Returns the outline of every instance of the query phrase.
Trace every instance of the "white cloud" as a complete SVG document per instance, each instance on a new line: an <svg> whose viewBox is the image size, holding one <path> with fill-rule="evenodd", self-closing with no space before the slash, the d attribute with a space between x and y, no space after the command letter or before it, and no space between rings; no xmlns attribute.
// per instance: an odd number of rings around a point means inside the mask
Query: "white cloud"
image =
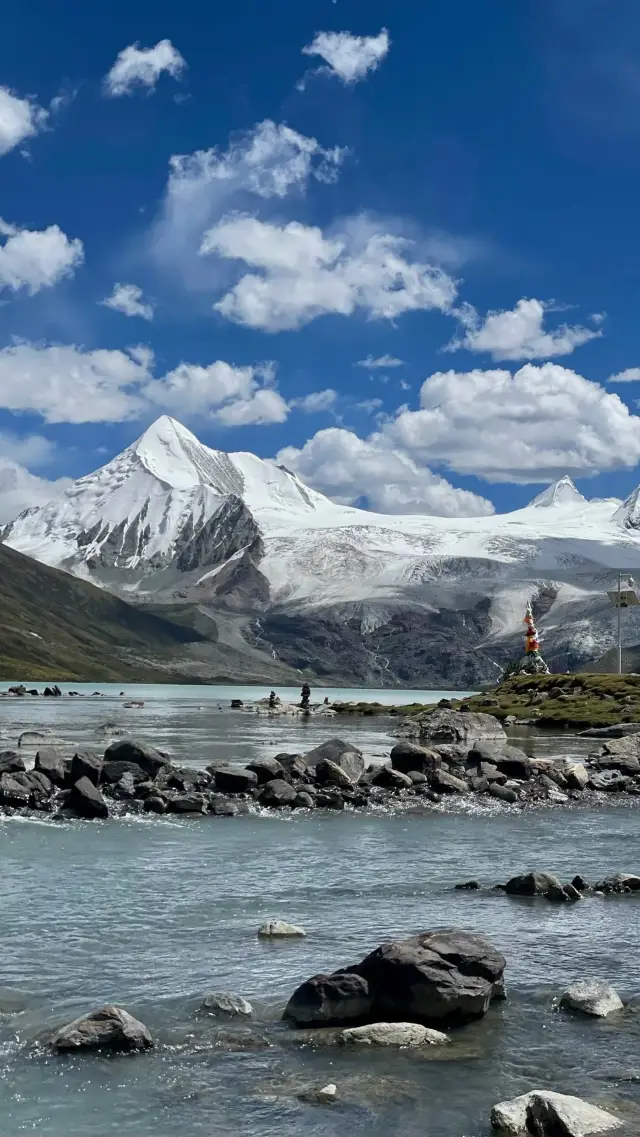
<svg viewBox="0 0 640 1137"><path fill-rule="evenodd" d="M28 507L45 503L62 490L70 483L70 479L62 479L51 481L30 472L27 466L38 467L44 466L52 460L56 449L55 444L42 436L32 435L22 438L12 435L0 433L0 525L5 524L16 517L22 510Z"/></svg>
<svg viewBox="0 0 640 1137"><path fill-rule="evenodd" d="M65 277L73 275L75 269L83 263L84 251L82 242L78 239L71 239L55 224L44 230L19 229L0 220L0 239L4 237L4 244L0 245L0 289L5 288L15 292L23 288L32 295L44 288L52 286Z"/></svg>
<svg viewBox="0 0 640 1137"><path fill-rule="evenodd" d="M640 367L631 367L612 375L608 378L608 382L613 383L623 383L636 381L640 380Z"/></svg>
<svg viewBox="0 0 640 1137"><path fill-rule="evenodd" d="M564 324L550 332L545 332L543 326L546 312L553 309L553 305L546 304L536 299L521 299L511 311L490 311L483 320L471 305L463 304L454 312L464 330L460 336L453 339L445 350L454 351L464 348L477 353L487 352L495 360L517 360L543 358L570 354L578 347L601 336L602 332L578 325L572 326Z"/></svg>
<svg viewBox="0 0 640 1137"><path fill-rule="evenodd" d="M129 45L119 53L114 64L104 80L105 92L113 98L132 94L139 86L153 90L161 74L166 72L177 80L186 69L187 65L183 57L167 38L150 48L143 49L137 44Z"/></svg>
<svg viewBox="0 0 640 1137"><path fill-rule="evenodd" d="M388 53L391 41L387 29L383 28L377 36L357 36L347 32L318 32L312 42L301 50L305 56L318 56L324 60L327 66L320 69L335 74L344 84L351 85L365 78L368 73L376 69Z"/></svg>
<svg viewBox="0 0 640 1137"><path fill-rule="evenodd" d="M396 368L404 365L404 361L389 354L385 354L375 358L369 355L363 360L359 361L354 365L368 370L387 369Z"/></svg>
<svg viewBox="0 0 640 1137"><path fill-rule="evenodd" d="M383 400L379 398L371 398L356 403L356 407L366 413L373 413L379 410L383 405Z"/></svg>
<svg viewBox="0 0 640 1137"><path fill-rule="evenodd" d="M290 406L301 410L305 413L313 414L325 412L331 410L335 406L338 396L336 391L332 389L326 389L319 391L310 393L305 396L295 398L290 402Z"/></svg>
<svg viewBox="0 0 640 1137"><path fill-rule="evenodd" d="M557 363L526 364L513 375L507 370L475 370L464 373L452 371L433 374L421 387L419 410L403 410L391 424L385 426L384 433L390 444L420 460L441 464L462 474L474 474L493 482L512 481L523 482L550 481L566 472L577 477L622 467L632 467L640 461L640 421L616 395Z"/></svg>
<svg viewBox="0 0 640 1137"><path fill-rule="evenodd" d="M144 301L142 291L137 285L116 283L110 296L99 302L104 306L130 317L140 317L148 321L153 321L154 309L153 304Z"/></svg>
<svg viewBox="0 0 640 1137"><path fill-rule="evenodd" d="M493 513L493 506L489 501L468 491L456 489L445 479L388 445L385 439L377 434L366 440L347 430L335 427L319 431L300 448L286 447L277 454L277 460L296 473L312 487L345 504L353 504L364 497L370 509L385 513L428 513L447 516L469 516Z"/></svg>
<svg viewBox="0 0 640 1137"><path fill-rule="evenodd" d="M225 219L205 233L201 248L203 254L215 253L224 258L241 260L262 272L243 275L238 282L214 307L223 315L237 323L271 332L298 329L323 314L352 315L358 308L371 318L393 319L410 310L449 310L455 296L455 283L437 266L407 260L411 242L384 232L372 232L369 222L361 231L356 219L343 233L328 237L319 229L293 222L283 225L270 224L249 216L237 216Z"/></svg>
<svg viewBox="0 0 640 1137"><path fill-rule="evenodd" d="M48 115L46 111L30 98L21 98L7 88L0 86L0 156L6 154L28 138L33 136L46 127Z"/></svg>
<svg viewBox="0 0 640 1137"><path fill-rule="evenodd" d="M238 367L220 360L206 366L183 363L159 378L154 375L154 357L149 348L142 346L126 350L101 350L87 351L75 346L41 346L28 343L16 343L0 351L0 407L9 411L36 414L51 423L117 422L141 418L160 409L184 418L208 417L224 425L262 424L285 421L288 405L274 388L274 369L272 364Z"/></svg>
<svg viewBox="0 0 640 1137"><path fill-rule="evenodd" d="M310 179L326 182L335 181L346 152L340 148L324 149L315 138L307 137L284 125L265 120L249 131L233 137L226 152L213 148L184 155L174 155L170 160L170 172L160 217L151 234L151 252L155 259L173 272L177 268L189 287L210 291L215 285L210 264L204 264L198 256L203 231L230 209L249 206L257 198L263 201L284 199L290 193L304 193Z"/></svg>

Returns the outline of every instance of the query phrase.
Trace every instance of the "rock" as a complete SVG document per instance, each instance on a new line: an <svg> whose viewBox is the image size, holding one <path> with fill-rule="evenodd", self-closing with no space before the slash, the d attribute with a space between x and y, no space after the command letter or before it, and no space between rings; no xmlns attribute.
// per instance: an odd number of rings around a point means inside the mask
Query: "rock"
<svg viewBox="0 0 640 1137"><path fill-rule="evenodd" d="M73 785L85 776L95 787L99 783L102 770L103 762L102 758L87 750L81 750L76 752L72 760L70 778Z"/></svg>
<svg viewBox="0 0 640 1137"><path fill-rule="evenodd" d="M0 753L0 775L5 774L13 774L26 771L26 767L23 759L20 755L13 751L4 751Z"/></svg>
<svg viewBox="0 0 640 1137"><path fill-rule="evenodd" d="M461 891L461 890L472 891L478 890L482 887L477 880L471 880L466 882L461 883L454 886L454 890Z"/></svg>
<svg viewBox="0 0 640 1137"><path fill-rule="evenodd" d="M380 1046L411 1047L418 1047L428 1045L445 1044L450 1041L447 1035L439 1031L413 1023L395 1022L391 1023L378 1023L345 1029L340 1036L340 1042L347 1044L354 1044Z"/></svg>
<svg viewBox="0 0 640 1137"><path fill-rule="evenodd" d="M640 890L640 877L630 874L625 874L619 873L595 885L595 890L604 894L611 893L625 893L634 892Z"/></svg>
<svg viewBox="0 0 640 1137"><path fill-rule="evenodd" d="M564 771L568 787L571 789L582 791L587 787L589 780L589 775L584 765L580 763L574 763L569 766Z"/></svg>
<svg viewBox="0 0 640 1137"><path fill-rule="evenodd" d="M496 741L506 744L506 734L498 719L488 714L440 709L430 714L422 715L418 718L420 736L435 744L440 743L462 745L469 749L477 742L483 740Z"/></svg>
<svg viewBox="0 0 640 1137"><path fill-rule="evenodd" d="M217 790L227 793L248 793L258 785L258 778L256 773L247 769L237 769L230 767L218 767L215 771L215 785Z"/></svg>
<svg viewBox="0 0 640 1137"><path fill-rule="evenodd" d="M518 795L515 790L496 782L493 782L488 785L488 793L492 796L505 802L513 804L518 801Z"/></svg>
<svg viewBox="0 0 640 1137"><path fill-rule="evenodd" d="M340 791L336 789L322 793L318 793L316 797L315 804L317 808L337 810L344 810L345 806L345 802Z"/></svg>
<svg viewBox="0 0 640 1137"><path fill-rule="evenodd" d="M204 998L202 1008L209 1014L217 1017L234 1018L247 1018L252 1016L253 1012L252 1006L246 999L231 993L210 992Z"/></svg>
<svg viewBox="0 0 640 1137"><path fill-rule="evenodd" d="M564 1009L596 1017L605 1017L612 1013L623 1009L623 1004L618 994L610 984L594 979L575 982L563 992L560 1001L560 1006Z"/></svg>
<svg viewBox="0 0 640 1137"><path fill-rule="evenodd" d="M167 807L168 812L183 814L187 813L200 814L206 813L208 808L209 803L203 794L195 792L189 793L177 793L166 797Z"/></svg>
<svg viewBox="0 0 640 1137"><path fill-rule="evenodd" d="M214 816L221 817L233 817L237 816L239 812L239 808L238 804L223 796L224 795L214 794L209 797L209 810Z"/></svg>
<svg viewBox="0 0 640 1137"><path fill-rule="evenodd" d="M134 763L140 767L149 777L154 778L162 768L170 764L167 758L154 748L143 742L128 738L114 741L106 750L104 757L105 761L126 761Z"/></svg>
<svg viewBox="0 0 640 1137"><path fill-rule="evenodd" d="M535 1090L514 1099L497 1104L491 1111L491 1123L494 1128L513 1137L523 1137L527 1134L534 1134L538 1137L588 1137L593 1134L600 1134L621 1126L622 1122L614 1116L578 1098L546 1090Z"/></svg>
<svg viewBox="0 0 640 1137"><path fill-rule="evenodd" d="M278 753L273 760L278 762L286 773L295 778L301 777L302 778L306 777L308 773L306 764L302 756L298 754Z"/></svg>
<svg viewBox="0 0 640 1137"><path fill-rule="evenodd" d="M439 794L466 794L470 792L470 787L465 781L450 774L443 770L438 769L432 774L430 783L433 790Z"/></svg>
<svg viewBox="0 0 640 1137"><path fill-rule="evenodd" d="M147 812L152 812L158 814L163 814L167 812L167 802L162 796L153 795L145 799L144 804L144 810Z"/></svg>
<svg viewBox="0 0 640 1137"><path fill-rule="evenodd" d="M0 804L5 806L17 808L26 808L30 805L31 791L30 786L26 780L26 775L3 773L0 776ZM19 780L20 776L25 777L25 782Z"/></svg>
<svg viewBox="0 0 640 1137"><path fill-rule="evenodd" d="M292 803L294 808L305 808L307 809L314 808L315 802L309 793L302 791L297 793L294 802Z"/></svg>
<svg viewBox="0 0 640 1137"><path fill-rule="evenodd" d="M506 745L506 738L501 742L485 741L481 740L475 743L469 754L468 761L480 765L486 762L495 767L498 772L508 776L527 780L533 772L533 764L530 758L518 747Z"/></svg>
<svg viewBox="0 0 640 1137"><path fill-rule="evenodd" d="M442 760L440 755L434 750L429 750L405 740L394 745L390 755L392 768L408 775L414 770L425 774L430 773L441 765Z"/></svg>
<svg viewBox="0 0 640 1137"><path fill-rule="evenodd" d="M113 797L119 800L127 800L135 797L135 785L132 772L125 772L119 781L112 788L112 793Z"/></svg>
<svg viewBox="0 0 640 1137"><path fill-rule="evenodd" d="M569 899L561 882L551 874L536 871L514 877L507 881L505 888L506 893L510 895L533 896L541 896L554 901L561 901Z"/></svg>
<svg viewBox="0 0 640 1137"><path fill-rule="evenodd" d="M103 1050L130 1051L147 1049L153 1046L153 1040L147 1028L127 1012L113 1005L106 1005L86 1016L77 1019L55 1032L49 1040L50 1047L58 1053L82 1050Z"/></svg>
<svg viewBox="0 0 640 1137"><path fill-rule="evenodd" d="M348 971L339 971L331 975L316 975L298 987L287 1004L283 1017L299 1025L325 1026L340 1025L346 1022L362 1022L370 1017L372 1003L367 982L362 976Z"/></svg>
<svg viewBox="0 0 640 1137"><path fill-rule="evenodd" d="M582 893L571 883L570 883L563 886L564 892L568 899L575 902L583 899Z"/></svg>
<svg viewBox="0 0 640 1137"><path fill-rule="evenodd" d="M364 771L364 761L361 751L351 744L335 737L323 743L303 756L304 763L309 767L315 769L320 761L327 759L339 766L345 771L353 783L357 782Z"/></svg>
<svg viewBox="0 0 640 1137"><path fill-rule="evenodd" d="M256 774L258 784L262 785L271 780L282 777L284 771L284 767L277 759L265 757L256 759L247 765L247 769Z"/></svg>
<svg viewBox="0 0 640 1137"><path fill-rule="evenodd" d="M334 1104L337 1100L337 1088L335 1084L331 1083L319 1089L311 1089L304 1091L298 1096L301 1101L313 1104Z"/></svg>
<svg viewBox="0 0 640 1137"><path fill-rule="evenodd" d="M48 809L51 796L54 788L49 778L40 771L34 769L26 774L31 793L30 798L31 805L36 809Z"/></svg>
<svg viewBox="0 0 640 1137"><path fill-rule="evenodd" d="M274 808L279 808L293 805L297 796L297 792L295 788L282 779L273 779L265 784L259 796L260 803L266 806Z"/></svg>
<svg viewBox="0 0 640 1137"><path fill-rule="evenodd" d="M419 771L412 770L408 772L406 776L409 778L413 786L420 786L428 784L428 779L426 775Z"/></svg>
<svg viewBox="0 0 640 1137"><path fill-rule="evenodd" d="M140 783L145 781L149 776L137 763L123 760L109 760L103 762L101 777L101 782L108 784L115 784L119 782L125 774L130 774L133 778L134 783Z"/></svg>
<svg viewBox="0 0 640 1137"><path fill-rule="evenodd" d="M109 817L109 813L107 805L99 789L84 775L72 786L67 803L68 807L79 816L90 819Z"/></svg>
<svg viewBox="0 0 640 1137"><path fill-rule="evenodd" d="M629 784L629 779L616 770L611 769L592 773L590 777L589 784L592 789L603 792L624 792L627 788Z"/></svg>
<svg viewBox="0 0 640 1137"><path fill-rule="evenodd" d="M385 944L367 956L357 965L329 976L317 976L303 984L292 995L285 1013L286 1017L305 1025L326 1025L343 1022L353 1024L401 1021L429 1026L460 1025L483 1016L493 999L504 997L503 975L505 960L484 937L456 929L444 929Z"/></svg>
<svg viewBox="0 0 640 1137"><path fill-rule="evenodd" d="M334 785L345 788L349 788L354 784L348 773L341 766L329 759L325 758L318 762L315 768L316 777L318 782L322 785Z"/></svg>
<svg viewBox="0 0 640 1137"><path fill-rule="evenodd" d="M640 722L635 723L623 723L602 727L593 727L580 732L580 737L607 738L621 738L627 735L632 735L640 732Z"/></svg>
<svg viewBox="0 0 640 1137"><path fill-rule="evenodd" d="M413 784L412 780L405 774L396 769L386 765L380 767L371 779L372 784L379 787L396 790L411 788Z"/></svg>
<svg viewBox="0 0 640 1137"><path fill-rule="evenodd" d="M70 764L53 748L46 747L38 750L35 757L34 769L42 773L58 788L64 788L69 785L70 773Z"/></svg>
<svg viewBox="0 0 640 1137"><path fill-rule="evenodd" d="M304 938L307 934L301 927L279 920L269 920L260 927L258 931L258 936L262 938Z"/></svg>
<svg viewBox="0 0 640 1137"><path fill-rule="evenodd" d="M571 883L574 888L581 893L588 892L590 887L587 881L580 875L576 875L572 880Z"/></svg>

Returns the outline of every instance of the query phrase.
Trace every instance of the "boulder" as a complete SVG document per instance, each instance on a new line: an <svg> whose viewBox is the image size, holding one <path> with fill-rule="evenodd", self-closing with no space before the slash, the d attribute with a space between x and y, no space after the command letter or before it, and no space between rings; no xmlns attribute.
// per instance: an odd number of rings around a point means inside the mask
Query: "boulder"
<svg viewBox="0 0 640 1137"><path fill-rule="evenodd" d="M506 734L498 719L491 715L482 713L456 711L443 708L432 713L420 716L418 720L420 737L428 740L439 749L439 743L465 746L468 751L478 742L483 740L500 742L506 745Z"/></svg>
<svg viewBox="0 0 640 1137"><path fill-rule="evenodd" d="M392 768L408 775L414 770L425 774L430 773L441 765L442 760L440 755L436 751L424 748L407 740L402 740L393 747L390 755Z"/></svg>
<svg viewBox="0 0 640 1137"><path fill-rule="evenodd" d="M306 777L308 772L304 758L300 754L278 753L273 760L279 763L283 771L293 777ZM274 777L281 777L280 773Z"/></svg>
<svg viewBox="0 0 640 1137"><path fill-rule="evenodd" d="M38 750L35 757L34 769L42 773L58 788L64 788L69 784L70 770L70 765L54 748L46 747Z"/></svg>
<svg viewBox="0 0 640 1137"><path fill-rule="evenodd" d="M432 775L430 781L431 787L437 794L466 794L470 792L470 788L467 782L443 770L436 769Z"/></svg>
<svg viewBox="0 0 640 1137"><path fill-rule="evenodd" d="M299 1100L311 1104L333 1104L338 1100L337 1087L334 1083L330 1083L320 1088L312 1088L304 1091L298 1095Z"/></svg>
<svg viewBox="0 0 640 1137"><path fill-rule="evenodd" d="M247 769L256 774L258 784L261 785L271 780L281 777L284 772L284 768L278 759L265 757L256 759L247 765Z"/></svg>
<svg viewBox="0 0 640 1137"><path fill-rule="evenodd" d="M549 873L536 871L513 877L505 884L505 892L510 895L531 896L539 896L556 901L564 901L570 899L563 886L557 877Z"/></svg>
<svg viewBox="0 0 640 1137"><path fill-rule="evenodd" d="M447 1035L439 1031L413 1023L392 1022L394 1023L377 1023L346 1029L341 1033L339 1041L345 1044L354 1044L374 1046L419 1047L429 1045L442 1045L450 1041Z"/></svg>
<svg viewBox="0 0 640 1137"><path fill-rule="evenodd" d="M48 809L54 786L48 777L40 771L34 769L26 774L26 778L30 787L30 802L34 809Z"/></svg>
<svg viewBox="0 0 640 1137"><path fill-rule="evenodd" d="M85 1050L93 1051L98 1050L132 1051L146 1049L153 1046L153 1040L147 1028L127 1012L120 1008L112 1005L106 1005L84 1017L79 1018L61 1028L52 1035L49 1041L50 1048L58 1053Z"/></svg>
<svg viewBox="0 0 640 1137"><path fill-rule="evenodd" d="M568 788L572 789L582 791L587 787L589 780L589 774L582 763L573 763L564 770Z"/></svg>
<svg viewBox="0 0 640 1137"><path fill-rule="evenodd" d="M224 796L217 794L212 794L209 800L209 810L214 816L223 817L233 817L237 816L239 809L237 804Z"/></svg>
<svg viewBox="0 0 640 1137"><path fill-rule="evenodd" d="M294 802L292 803L294 808L302 808L307 809L314 808L315 804L314 798L309 793L304 791L300 791L296 795Z"/></svg>
<svg viewBox="0 0 640 1137"><path fill-rule="evenodd" d="M494 1106L491 1112L491 1124L497 1130L512 1137L523 1137L527 1134L534 1134L538 1137L589 1137L594 1134L604 1133L621 1126L622 1122L613 1115L578 1098L546 1090L534 1090L509 1101L502 1102Z"/></svg>
<svg viewBox="0 0 640 1137"><path fill-rule="evenodd" d="M158 795L153 795L145 799L144 804L144 809L146 812L150 812L158 814L163 814L167 812L167 803L165 799Z"/></svg>
<svg viewBox="0 0 640 1137"><path fill-rule="evenodd" d="M284 1018L300 1026L328 1026L362 1022L370 1018L372 1002L367 982L362 976L349 971L339 971L331 975L316 975L298 987L290 999L284 1011Z"/></svg>
<svg viewBox="0 0 640 1137"><path fill-rule="evenodd" d="M104 755L105 761L126 761L134 763L140 767L149 777L154 778L164 766L170 765L168 759L153 747L141 741L125 738L113 742L106 750Z"/></svg>
<svg viewBox="0 0 640 1137"><path fill-rule="evenodd" d="M488 763L500 773L510 777L514 777L525 780L532 775L534 768L532 761L521 748L506 745L506 738L502 743L482 740L475 743L469 754L468 761L479 766L484 763Z"/></svg>
<svg viewBox="0 0 640 1137"><path fill-rule="evenodd" d="M626 874L620 873L614 875L595 885L595 890L605 893L625 893L634 892L640 890L640 877L632 874Z"/></svg>
<svg viewBox="0 0 640 1137"><path fill-rule="evenodd" d="M228 1018L247 1018L252 1016L253 1008L247 1000L235 994L224 992L210 992L205 997L201 1008L212 1016Z"/></svg>
<svg viewBox="0 0 640 1137"><path fill-rule="evenodd" d="M337 788L332 790L327 789L325 793L318 793L315 800L315 804L317 808L330 809L339 811L344 810L345 802L341 792Z"/></svg>
<svg viewBox="0 0 640 1137"><path fill-rule="evenodd" d="M72 760L71 765L70 780L74 784L85 776L95 786L99 784L103 763L103 759L88 750L81 750L76 752Z"/></svg>
<svg viewBox="0 0 640 1137"><path fill-rule="evenodd" d="M137 763L123 760L109 760L103 762L101 777L101 782L108 784L115 784L119 782L125 774L131 774L133 778L134 783L140 783L145 781L149 776Z"/></svg>
<svg viewBox="0 0 640 1137"><path fill-rule="evenodd" d="M208 802L203 794L195 792L178 793L167 795L166 799L168 812L182 814L188 813L199 814L203 814L207 812Z"/></svg>
<svg viewBox="0 0 640 1137"><path fill-rule="evenodd" d="M454 890L459 891L476 891L481 889L480 883L476 880L470 880L465 882L460 883L454 886Z"/></svg>
<svg viewBox="0 0 640 1137"><path fill-rule="evenodd" d="M330 759L326 758L318 762L315 768L316 779L322 785L333 785L345 788L349 788L354 784L351 778L345 769Z"/></svg>
<svg viewBox="0 0 640 1137"><path fill-rule="evenodd" d="M407 789L412 788L413 783L410 777L397 769L384 765L379 768L373 776L370 784L380 787L394 790Z"/></svg>
<svg viewBox="0 0 640 1137"><path fill-rule="evenodd" d="M623 1004L618 994L610 984L594 979L579 981L569 986L563 993L560 1000L560 1006L564 1009L596 1017L605 1017L612 1013L623 1009Z"/></svg>
<svg viewBox="0 0 640 1137"><path fill-rule="evenodd" d="M216 790L226 793L247 793L257 787L258 783L257 773L247 769L239 769L231 767L217 767L215 771L215 782Z"/></svg>
<svg viewBox="0 0 640 1137"><path fill-rule="evenodd" d="M483 1016L493 999L504 998L503 973L506 960L484 937L457 929L444 929L385 944L346 971L314 977L296 990L289 1001L285 1016L301 1024L318 1026L342 1022L354 1025L382 1022L407 1022L430 1026L460 1025Z"/></svg>
<svg viewBox="0 0 640 1137"><path fill-rule="evenodd" d="M282 779L273 779L264 785L259 797L260 803L266 806L274 808L280 808L293 805L297 796L297 792L295 788Z"/></svg>
<svg viewBox="0 0 640 1137"><path fill-rule="evenodd" d="M493 781L488 785L487 792L495 798L511 804L517 802L518 798L517 792L513 789Z"/></svg>
<svg viewBox="0 0 640 1137"><path fill-rule="evenodd" d="M301 927L276 919L267 921L258 930L258 936L261 938L304 938L307 934Z"/></svg>
<svg viewBox="0 0 640 1137"><path fill-rule="evenodd" d="M16 808L25 808L29 806L31 795L31 789L26 779L26 775L3 773L0 776L0 804L4 806ZM24 778L24 782L19 779Z"/></svg>
<svg viewBox="0 0 640 1137"><path fill-rule="evenodd" d="M619 770L609 769L595 772L590 775L589 785L592 789L603 792L624 792L627 788L629 784L629 778L620 773Z"/></svg>
<svg viewBox="0 0 640 1137"><path fill-rule="evenodd" d="M106 818L109 813L107 805L99 789L84 775L72 786L67 803L68 807L79 816L89 819Z"/></svg>
<svg viewBox="0 0 640 1137"><path fill-rule="evenodd" d="M351 744L335 737L326 741L303 756L304 763L314 770L320 762L327 759L339 766L345 771L353 783L357 782L364 771L365 765L361 751Z"/></svg>
<svg viewBox="0 0 640 1137"><path fill-rule="evenodd" d="M419 771L412 771L414 770L408 772L406 776L410 779L412 785L417 786L428 785L428 776Z"/></svg>
<svg viewBox="0 0 640 1137"><path fill-rule="evenodd" d="M0 775L5 774L13 774L26 771L26 767L23 759L20 755L13 751L4 751L0 753Z"/></svg>

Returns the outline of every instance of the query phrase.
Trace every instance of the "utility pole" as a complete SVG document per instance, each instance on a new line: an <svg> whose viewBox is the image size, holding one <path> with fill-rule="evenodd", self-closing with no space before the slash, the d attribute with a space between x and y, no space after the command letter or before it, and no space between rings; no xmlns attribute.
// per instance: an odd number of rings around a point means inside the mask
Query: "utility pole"
<svg viewBox="0 0 640 1137"><path fill-rule="evenodd" d="M608 592L609 601L617 608L617 674L622 675L622 636L621 613L623 609L640 604L640 600L633 587L633 579L629 577L625 589L622 589L622 573L617 572L617 588Z"/></svg>
<svg viewBox="0 0 640 1137"><path fill-rule="evenodd" d="M617 637L618 659L618 674L622 675L622 651L621 628L622 593L621 588L621 573L618 573L618 586L617 609Z"/></svg>

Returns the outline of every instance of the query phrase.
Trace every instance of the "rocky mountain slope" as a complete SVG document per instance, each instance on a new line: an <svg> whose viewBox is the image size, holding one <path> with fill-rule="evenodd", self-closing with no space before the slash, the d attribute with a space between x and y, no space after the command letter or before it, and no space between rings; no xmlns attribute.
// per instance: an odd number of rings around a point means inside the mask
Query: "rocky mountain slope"
<svg viewBox="0 0 640 1137"><path fill-rule="evenodd" d="M5 544L202 631L211 625L220 652L230 651L246 664L248 677L258 665L262 675L289 676L305 671L329 681L370 685L471 685L498 677L501 664L519 652L524 607L531 598L546 657L558 669L574 668L602 657L613 646L615 618L606 595L618 572L640 569L639 491L622 505L618 500L587 501L567 477L544 490L524 509L508 514L468 518L380 515L336 504L308 487L283 467L250 454L213 451L177 422L163 415L134 444L99 470L81 479L45 505L25 511L2 532ZM635 610L624 614L630 643L640 640L640 618Z"/></svg>

